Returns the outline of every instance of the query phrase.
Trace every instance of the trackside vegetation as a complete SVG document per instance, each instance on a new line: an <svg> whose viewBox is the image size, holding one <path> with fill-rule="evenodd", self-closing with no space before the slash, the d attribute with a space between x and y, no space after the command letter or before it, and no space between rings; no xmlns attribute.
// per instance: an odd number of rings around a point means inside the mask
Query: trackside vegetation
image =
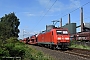
<svg viewBox="0 0 90 60"><path fill-rule="evenodd" d="M46 55L39 51L38 51L35 49L31 47L27 47L29 46L21 42L19 42L19 40L14 37L12 37L9 39L5 41L8 42L2 45L4 46L0 45L0 59L2 59L2 57L17 57L21 57L22 60L53 60L51 57ZM14 60L10 58L9 58L6 60ZM5 58L3 58L3 59L4 59Z"/></svg>
<svg viewBox="0 0 90 60"><path fill-rule="evenodd" d="M0 49L0 59L6 59L3 57L8 57L8 59L6 60L10 60L9 56L10 57L19 57L23 58L23 57L25 54L25 50L22 45L23 45L23 44L19 42L19 40L15 37L11 37L11 38L6 40L5 43L0 45L1 46ZM12 59L11 58L11 60L12 60Z"/></svg>
<svg viewBox="0 0 90 60"><path fill-rule="evenodd" d="M0 59L2 59L2 57L17 57L21 57L22 60L54 60L49 56L47 56L42 53L43 52L38 51L35 49L31 47L29 47L23 43L22 42L18 42L20 41L16 38L14 37L9 38L11 39L6 40L6 43L4 44L0 44ZM8 58L8 60L13 60L9 58ZM1 43L1 42L0 41L0 43ZM4 59L5 58L3 58L3 59Z"/></svg>
<svg viewBox="0 0 90 60"><path fill-rule="evenodd" d="M15 14L14 12L9 14L4 14L6 15L0 18L0 60L52 60L52 58L49 58L51 57L45 55L41 52L36 50L33 48L27 46L27 45L23 43L18 40L19 35L17 34L20 32L18 28L19 24L20 24L19 20Z"/></svg>
<svg viewBox="0 0 90 60"><path fill-rule="evenodd" d="M70 48L77 48L90 50L90 47L86 45L79 44L75 43L78 41L72 40L70 43Z"/></svg>
<svg viewBox="0 0 90 60"><path fill-rule="evenodd" d="M28 45L24 45L26 46L26 50L24 60L54 60L48 55L47 55L40 51L38 51L34 48L31 46L28 47Z"/></svg>

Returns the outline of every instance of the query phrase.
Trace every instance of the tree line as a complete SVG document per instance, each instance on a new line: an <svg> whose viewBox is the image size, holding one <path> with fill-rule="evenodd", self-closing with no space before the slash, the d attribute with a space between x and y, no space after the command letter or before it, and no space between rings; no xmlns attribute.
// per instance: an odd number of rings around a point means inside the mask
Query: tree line
<svg viewBox="0 0 90 60"><path fill-rule="evenodd" d="M11 57L20 57L21 59L22 60L53 60L49 57L47 56L43 56L45 55L41 52L38 52L37 50L32 47L28 47L28 45L26 45L18 40L17 38L19 37L18 33L20 32L18 28L18 27L20 24L19 20L15 14L14 12L12 13L6 14L2 17L0 19L0 60L16 60L16 58L12 59L14 58L8 58ZM18 58L17 60L19 60Z"/></svg>
<svg viewBox="0 0 90 60"><path fill-rule="evenodd" d="M2 17L0 19L0 60L3 58L1 57L16 57L17 56L22 57L25 53L25 49L22 49L21 45L22 46L21 44L23 43L20 43L18 39L16 39L20 36L18 35L20 31L19 30L18 28L20 24L19 18L16 16L14 12L12 13L6 14ZM11 60L12 60L12 59L11 58Z"/></svg>
<svg viewBox="0 0 90 60"><path fill-rule="evenodd" d="M18 38L19 37L18 33L20 32L18 28L18 27L20 24L19 20L15 14L14 11L13 13L5 14L5 16L1 17L0 20L0 39L4 40L9 38L12 37L17 37Z"/></svg>

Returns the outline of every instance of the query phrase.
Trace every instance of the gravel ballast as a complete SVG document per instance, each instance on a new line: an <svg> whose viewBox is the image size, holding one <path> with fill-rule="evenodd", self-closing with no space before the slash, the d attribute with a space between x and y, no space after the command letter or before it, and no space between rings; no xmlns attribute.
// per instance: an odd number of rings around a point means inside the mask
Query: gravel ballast
<svg viewBox="0 0 90 60"><path fill-rule="evenodd" d="M54 58L56 60L90 60L90 59L88 59L78 56L70 54L63 52L62 52L58 50L59 51L55 50L52 50L48 48L36 46L30 45L37 50L41 51L45 54L47 54Z"/></svg>

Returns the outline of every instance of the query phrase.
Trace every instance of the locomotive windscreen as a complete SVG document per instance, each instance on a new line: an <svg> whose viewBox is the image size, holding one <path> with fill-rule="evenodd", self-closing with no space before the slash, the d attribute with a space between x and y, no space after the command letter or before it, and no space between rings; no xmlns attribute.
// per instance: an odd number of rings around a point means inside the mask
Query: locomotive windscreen
<svg viewBox="0 0 90 60"><path fill-rule="evenodd" d="M69 32L65 31L56 30L57 35L62 34L69 34L67 33Z"/></svg>

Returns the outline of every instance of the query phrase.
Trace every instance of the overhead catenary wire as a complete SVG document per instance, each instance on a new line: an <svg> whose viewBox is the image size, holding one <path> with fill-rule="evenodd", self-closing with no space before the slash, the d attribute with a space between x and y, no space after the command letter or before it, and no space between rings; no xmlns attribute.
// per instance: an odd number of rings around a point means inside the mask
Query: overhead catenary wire
<svg viewBox="0 0 90 60"><path fill-rule="evenodd" d="M71 13L72 13L82 7L90 3L90 1L86 3L79 7L68 13L62 16L61 18L66 16ZM55 0L53 4L52 5L43 16L39 21L36 26L38 25L38 24L44 17L46 15L56 2L58 0ZM50 1L49 0L49 2L50 2Z"/></svg>
<svg viewBox="0 0 90 60"><path fill-rule="evenodd" d="M90 1L86 3L81 6L82 7L90 3Z"/></svg>
<svg viewBox="0 0 90 60"><path fill-rule="evenodd" d="M55 0L53 4L51 6L42 17L38 22L36 25L37 26L44 17L54 5L55 4L57 0Z"/></svg>
<svg viewBox="0 0 90 60"><path fill-rule="evenodd" d="M51 0L49 0L46 5L44 9L42 10L46 10ZM38 34L34 31L33 32L34 34ZM43 14L43 13L39 16L41 17ZM37 26L37 25L36 24L36 26Z"/></svg>
<svg viewBox="0 0 90 60"><path fill-rule="evenodd" d="M46 9L49 4L51 0L49 0L45 8L44 9L45 11ZM35 26L36 27L40 21L41 20L41 18ZM44 12L39 16L41 17L44 13Z"/></svg>
<svg viewBox="0 0 90 60"><path fill-rule="evenodd" d="M82 7L90 3L90 1L86 3L79 7L68 13L62 16L61 18L66 16L71 13L72 13Z"/></svg>
<svg viewBox="0 0 90 60"><path fill-rule="evenodd" d="M49 0L47 4L43 10L46 10L51 0ZM41 17L44 13L44 12L39 16Z"/></svg>
<svg viewBox="0 0 90 60"><path fill-rule="evenodd" d="M55 4L57 0L55 0L53 4L52 5L41 18L37 23L35 26L36 28L42 19L43 20L44 17L54 5ZM86 5L90 3L90 2L88 2L79 7L66 14L61 17L61 18L66 16L71 13L72 13L80 8L85 6Z"/></svg>

